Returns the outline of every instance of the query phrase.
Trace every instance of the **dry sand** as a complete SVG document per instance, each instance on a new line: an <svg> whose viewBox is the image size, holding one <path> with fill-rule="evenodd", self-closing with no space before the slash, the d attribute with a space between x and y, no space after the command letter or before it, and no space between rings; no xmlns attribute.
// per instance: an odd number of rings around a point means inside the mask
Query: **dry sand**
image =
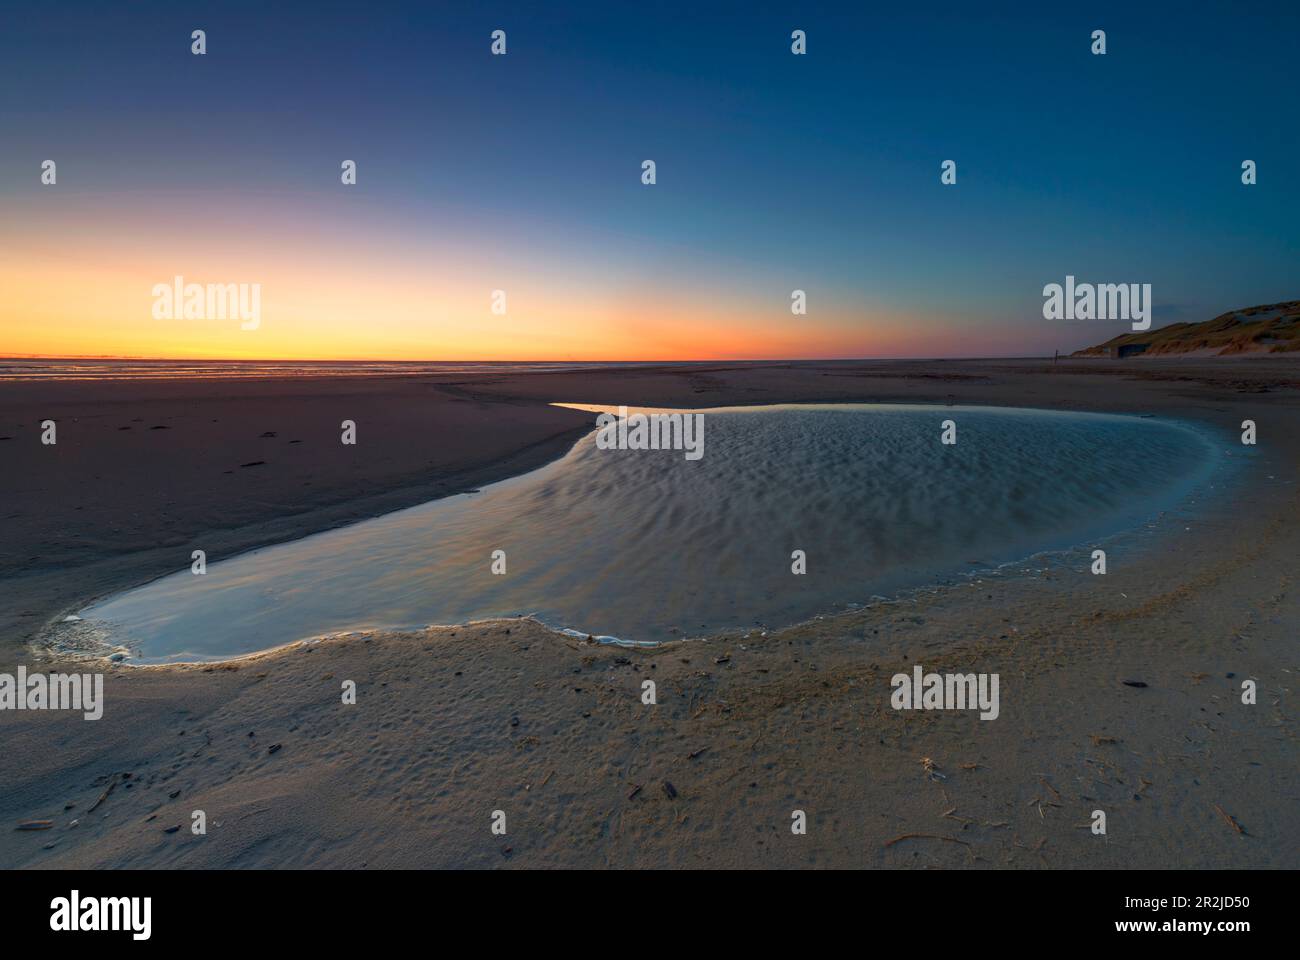
<svg viewBox="0 0 1300 960"><path fill-rule="evenodd" d="M1300 867L1300 794L1293 704L1300 603L1292 581L1300 548L1300 369L1293 358L1219 362L998 361L751 365L554 374L181 383L0 384L5 531L0 554L0 671L72 669L27 647L39 627L90 599L187 566L190 549L204 547L211 560L512 475L560 454L590 420L545 400L695 406L806 400L948 402L1155 413L1200 420L1234 432L1245 417L1260 424L1260 454L1237 486L1157 525L1133 560L1098 578L1073 554L782 631L633 652L569 640L522 620L397 635L352 635L216 666L106 669L106 715L94 723L70 713L0 712L0 824L52 818L50 831L0 830L0 867L824 866L829 867ZM1000 673L1001 717L985 723L969 712L898 713L889 708L889 677L919 661L927 670ZM58 448L41 448L36 424L59 420ZM341 419L358 421L358 448L337 443ZM1258 705L1240 703L1241 679L1258 681ZM1107 836L1086 829L1095 808L1108 812ZM640 704L643 679L656 680L659 706ZM808 835L791 835L792 810L807 811ZM188 832L194 809L207 812L208 835ZM359 703L344 707L339 685L354 679ZM492 811L506 812L507 836L491 834Z"/></svg>

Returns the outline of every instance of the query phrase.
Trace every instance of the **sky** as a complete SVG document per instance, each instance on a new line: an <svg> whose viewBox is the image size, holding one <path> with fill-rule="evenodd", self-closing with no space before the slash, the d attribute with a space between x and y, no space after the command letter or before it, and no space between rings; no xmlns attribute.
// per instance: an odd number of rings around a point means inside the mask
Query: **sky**
<svg viewBox="0 0 1300 960"><path fill-rule="evenodd" d="M1125 320L1044 320L1043 287L1073 274L1080 282L1152 284L1153 326L1208 319L1230 309L1300 297L1300 106L1294 62L1300 12L1296 3L1150 4L917 4L883 13L865 4L694 3L54 4L0 6L0 355L437 360L658 360L1051 355L1103 341L1131 329ZM257 329L227 317L159 319L153 290L181 275L187 283L261 285ZM792 30L806 31L807 55L791 54ZM1240 183L1244 159L1257 162L1258 184ZM340 183L342 161L357 162L357 184ZM192 30L206 31L207 54L191 54ZM1093 29L1106 30L1106 55L1091 54ZM807 314L791 313L792 290L806 291ZM42 161L56 161L57 183L41 184ZM956 161L957 183L941 184L942 161ZM490 53L495 29L506 31L506 55ZM656 162L656 184L642 184L642 161ZM493 290L505 290L506 314L492 312Z"/></svg>

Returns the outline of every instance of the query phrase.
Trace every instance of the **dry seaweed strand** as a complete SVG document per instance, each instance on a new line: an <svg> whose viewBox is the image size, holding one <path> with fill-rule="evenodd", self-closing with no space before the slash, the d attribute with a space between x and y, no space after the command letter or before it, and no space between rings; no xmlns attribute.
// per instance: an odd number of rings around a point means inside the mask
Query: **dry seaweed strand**
<svg viewBox="0 0 1300 960"><path fill-rule="evenodd" d="M951 837L940 835L924 833L906 833L886 842L883 848L888 848L903 841L910 839L934 839L956 844L966 847L969 855L973 856L973 852L970 850L971 844L966 841Z"/></svg>
<svg viewBox="0 0 1300 960"><path fill-rule="evenodd" d="M118 781L118 774L114 774L110 780L106 788L94 803L89 807L87 812L93 812L96 808L102 804L113 791Z"/></svg>
<svg viewBox="0 0 1300 960"><path fill-rule="evenodd" d="M1214 808L1227 823L1240 835L1245 835L1245 831L1237 821L1217 804L1212 804Z"/></svg>

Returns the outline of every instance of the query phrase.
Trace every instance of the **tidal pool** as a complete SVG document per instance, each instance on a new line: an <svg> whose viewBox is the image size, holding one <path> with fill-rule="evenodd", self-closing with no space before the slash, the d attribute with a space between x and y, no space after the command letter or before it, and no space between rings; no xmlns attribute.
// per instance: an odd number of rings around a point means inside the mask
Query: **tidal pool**
<svg viewBox="0 0 1300 960"><path fill-rule="evenodd" d="M1207 476L1218 452L1200 429L1150 418L1002 408L845 404L705 409L703 457L689 461L680 450L599 449L594 429L559 460L523 476L296 541L225 559L209 555L206 575L182 571L93 605L80 614L102 640L127 647L134 662L197 661L232 657L322 635L372 628L410 628L530 613L548 625L639 643L761 625L778 627L957 573L975 563L992 565L1095 540L1133 527L1176 502ZM956 444L940 443L944 420L956 423ZM793 551L805 552L806 574L792 574ZM505 574L493 573L493 553L504 550Z"/></svg>

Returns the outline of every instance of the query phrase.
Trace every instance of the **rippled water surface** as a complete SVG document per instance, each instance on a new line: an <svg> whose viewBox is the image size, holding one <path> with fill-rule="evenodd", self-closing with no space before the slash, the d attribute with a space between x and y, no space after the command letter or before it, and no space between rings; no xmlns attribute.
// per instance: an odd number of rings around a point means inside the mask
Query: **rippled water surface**
<svg viewBox="0 0 1300 960"><path fill-rule="evenodd" d="M563 458L537 471L486 488L230 559L209 556L206 576L180 572L88 608L82 615L145 662L229 657L315 636L354 629L451 624L528 612L549 624L639 642L759 624L780 626L980 564L1003 562L1119 532L1172 503L1205 476L1216 452L1197 430L1153 419L1004 409L855 404L753 407L705 411L704 457L688 462L680 451L600 450L589 434ZM940 444L941 422L957 422L957 444ZM492 551L505 550L507 574L491 573ZM807 554L807 575L791 574L794 550Z"/></svg>

